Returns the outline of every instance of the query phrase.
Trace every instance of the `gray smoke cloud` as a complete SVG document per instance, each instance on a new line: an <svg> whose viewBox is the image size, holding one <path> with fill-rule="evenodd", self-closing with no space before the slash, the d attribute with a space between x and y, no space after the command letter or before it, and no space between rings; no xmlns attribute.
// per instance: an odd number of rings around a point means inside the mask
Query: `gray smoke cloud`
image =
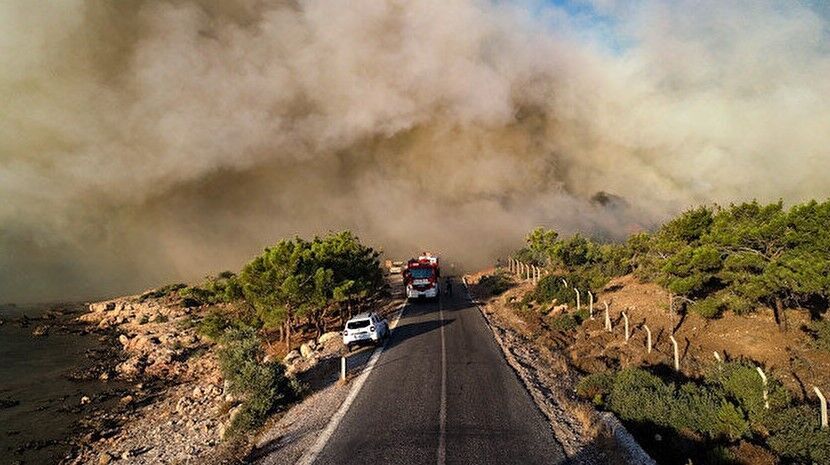
<svg viewBox="0 0 830 465"><path fill-rule="evenodd" d="M475 267L516 246L529 228L538 225L615 237L653 225L691 204L751 199L796 201L828 195L830 163L830 55L827 12L812 3L752 1L573 1L564 7L542 2L343 0L61 0L6 0L0 10L0 301L90 298L237 268L261 248L283 236L352 227L366 241L400 257L428 248ZM626 199L604 206L590 200L600 190Z"/></svg>

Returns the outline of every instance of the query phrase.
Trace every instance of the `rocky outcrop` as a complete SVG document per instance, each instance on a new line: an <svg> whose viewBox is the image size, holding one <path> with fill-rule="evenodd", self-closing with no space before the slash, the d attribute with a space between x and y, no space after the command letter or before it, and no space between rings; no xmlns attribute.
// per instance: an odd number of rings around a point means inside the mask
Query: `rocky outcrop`
<svg viewBox="0 0 830 465"><path fill-rule="evenodd" d="M206 308L186 308L171 299L141 299L136 296L89 304L89 312L79 317L80 321L115 334L125 358L116 368L112 376L135 383L135 390L122 396L119 403L128 413L120 418L121 426L112 433L89 440L73 464L117 463L122 464L197 463L214 452L221 439L221 433L229 419L229 411L237 402L226 391L216 360L214 346L197 334L190 321ZM102 380L111 378L108 373Z"/></svg>

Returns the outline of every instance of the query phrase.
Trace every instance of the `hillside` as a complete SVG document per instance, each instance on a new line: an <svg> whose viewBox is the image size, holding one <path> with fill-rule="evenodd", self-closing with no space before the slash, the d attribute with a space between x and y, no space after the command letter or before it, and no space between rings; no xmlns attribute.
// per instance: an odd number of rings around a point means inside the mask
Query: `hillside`
<svg viewBox="0 0 830 465"><path fill-rule="evenodd" d="M555 354L582 378L569 387L600 409L613 411L630 427L648 450L663 463L783 463L830 463L830 430L821 427L816 389L830 393L830 322L827 309L830 298L830 202L811 202L786 208L780 203L761 205L756 202L720 207L699 207L683 213L651 233L637 233L622 243L601 242L578 234L562 239L556 231L537 228L527 236L527 246L513 254L501 268L472 277L488 309L544 349ZM626 342L624 314L628 319L629 337Z"/></svg>

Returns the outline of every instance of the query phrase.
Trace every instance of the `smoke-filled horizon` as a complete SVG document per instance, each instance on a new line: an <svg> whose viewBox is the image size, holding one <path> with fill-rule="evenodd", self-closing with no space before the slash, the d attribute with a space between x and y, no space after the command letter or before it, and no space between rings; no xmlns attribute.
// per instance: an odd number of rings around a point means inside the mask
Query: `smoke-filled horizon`
<svg viewBox="0 0 830 465"><path fill-rule="evenodd" d="M428 248L475 267L519 245L527 230L538 225L614 238L651 226L694 204L751 200L795 202L830 194L830 44L827 12L809 2L735 1L610 1L528 2L400 0L121 0L10 0L0 3L0 229L0 302L89 298L139 290L170 281L191 280L226 269L236 269L264 247L281 238L351 228L367 243L400 257ZM624 198L604 207L590 198L603 191Z"/></svg>

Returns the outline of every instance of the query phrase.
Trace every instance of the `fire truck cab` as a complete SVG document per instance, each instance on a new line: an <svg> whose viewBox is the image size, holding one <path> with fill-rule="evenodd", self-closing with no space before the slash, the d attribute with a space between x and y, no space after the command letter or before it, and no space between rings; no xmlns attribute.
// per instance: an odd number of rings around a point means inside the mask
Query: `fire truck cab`
<svg viewBox="0 0 830 465"><path fill-rule="evenodd" d="M407 298L416 299L422 297L432 299L438 298L440 292L439 285L440 271L438 257L428 252L424 252L420 257L409 260L403 273Z"/></svg>

